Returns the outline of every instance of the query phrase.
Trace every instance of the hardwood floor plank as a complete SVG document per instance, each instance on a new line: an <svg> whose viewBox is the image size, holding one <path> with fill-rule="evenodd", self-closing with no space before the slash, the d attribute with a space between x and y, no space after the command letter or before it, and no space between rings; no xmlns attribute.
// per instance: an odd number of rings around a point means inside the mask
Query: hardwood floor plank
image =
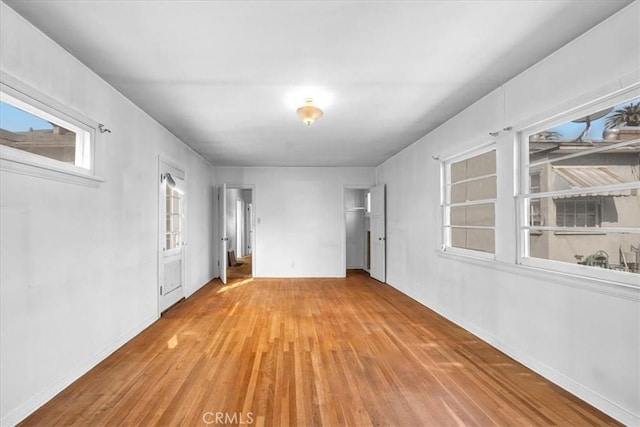
<svg viewBox="0 0 640 427"><path fill-rule="evenodd" d="M351 272L346 279L235 279L226 286L215 280L165 315L21 423L26 426L49 425L109 426L116 425L236 425L249 422L258 426L481 426L618 425L615 421L551 383L415 301L359 272Z"/></svg>

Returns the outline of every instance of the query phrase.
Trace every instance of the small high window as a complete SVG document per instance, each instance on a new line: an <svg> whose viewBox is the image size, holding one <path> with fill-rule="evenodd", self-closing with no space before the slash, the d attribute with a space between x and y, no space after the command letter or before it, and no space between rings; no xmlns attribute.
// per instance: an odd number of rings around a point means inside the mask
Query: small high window
<svg viewBox="0 0 640 427"><path fill-rule="evenodd" d="M2 74L0 84L0 158L4 160L1 164L3 169L59 180L93 185L102 180L95 176L95 163L97 124L60 104L56 101Z"/></svg>

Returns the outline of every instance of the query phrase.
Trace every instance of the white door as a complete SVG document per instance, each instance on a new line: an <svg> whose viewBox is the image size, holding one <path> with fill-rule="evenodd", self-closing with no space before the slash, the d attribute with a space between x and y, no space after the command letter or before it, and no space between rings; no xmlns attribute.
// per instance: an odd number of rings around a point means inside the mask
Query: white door
<svg viewBox="0 0 640 427"><path fill-rule="evenodd" d="M221 281L225 284L227 283L227 266L228 262L227 253L227 242L228 244L227 227L226 202L226 183L219 187L218 197L220 210L219 214L220 220L220 228L221 226L220 234L221 238L219 255L220 277Z"/></svg>
<svg viewBox="0 0 640 427"><path fill-rule="evenodd" d="M159 206L159 296L159 312L161 313L184 297L185 257L185 185L185 173L178 168L160 159L159 164L160 177Z"/></svg>
<svg viewBox="0 0 640 427"><path fill-rule="evenodd" d="M385 211L385 189L384 185L379 185L370 189L370 201L371 205L370 218L371 240L370 244L371 252L371 256L370 273L371 277L382 282L386 282L386 234Z"/></svg>

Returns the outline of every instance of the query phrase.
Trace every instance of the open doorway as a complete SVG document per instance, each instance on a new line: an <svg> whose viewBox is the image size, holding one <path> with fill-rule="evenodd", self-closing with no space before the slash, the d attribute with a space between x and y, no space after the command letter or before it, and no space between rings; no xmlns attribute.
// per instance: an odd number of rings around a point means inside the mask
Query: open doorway
<svg viewBox="0 0 640 427"><path fill-rule="evenodd" d="M253 277L254 271L253 267L255 254L254 251L254 224L255 224L253 212L254 198L254 193L253 188L227 186L225 193L225 220L227 244L226 263L226 272L227 280L231 280L241 278L249 278Z"/></svg>
<svg viewBox="0 0 640 427"><path fill-rule="evenodd" d="M344 195L345 221L345 264L346 270L363 270L368 272L370 268L370 227L368 203L369 197L369 190L360 188L344 188Z"/></svg>

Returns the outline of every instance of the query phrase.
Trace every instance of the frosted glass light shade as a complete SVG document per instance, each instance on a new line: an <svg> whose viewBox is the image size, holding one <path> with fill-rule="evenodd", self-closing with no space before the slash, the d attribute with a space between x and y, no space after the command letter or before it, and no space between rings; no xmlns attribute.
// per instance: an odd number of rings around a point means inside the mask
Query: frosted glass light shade
<svg viewBox="0 0 640 427"><path fill-rule="evenodd" d="M324 112L319 108L314 106L311 98L305 99L305 105L297 109L297 115L300 120L308 126L314 123L314 121L322 117Z"/></svg>

